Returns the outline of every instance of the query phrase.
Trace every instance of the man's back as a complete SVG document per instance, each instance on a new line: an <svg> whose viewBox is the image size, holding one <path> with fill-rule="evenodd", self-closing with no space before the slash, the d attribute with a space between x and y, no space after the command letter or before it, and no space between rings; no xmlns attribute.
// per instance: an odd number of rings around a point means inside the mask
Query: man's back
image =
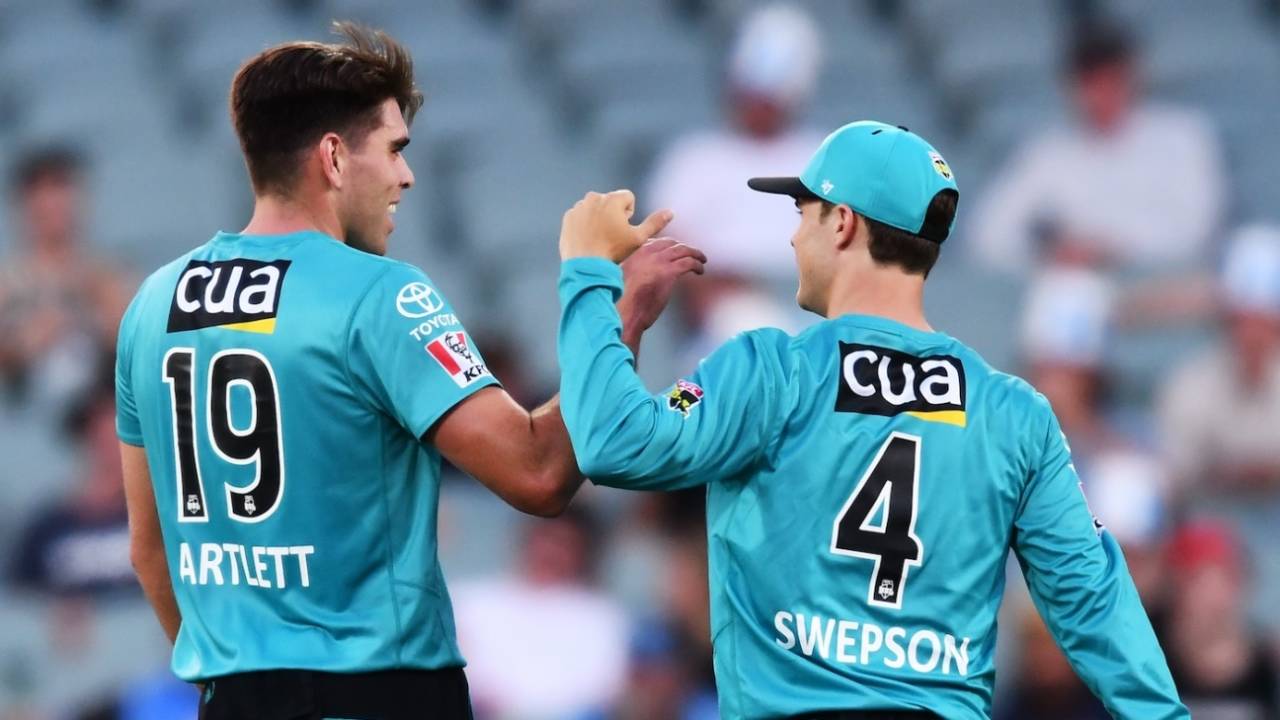
<svg viewBox="0 0 1280 720"><path fill-rule="evenodd" d="M616 340L616 319L608 316L622 280L616 267L593 257L565 261L560 282L562 398L566 421L582 468L596 483L634 489L671 489L707 484L712 633L722 714L735 718L787 717L825 710L920 709L949 718L981 718L990 714L996 622L1009 548L1017 551L1036 603L1079 674L1119 718L1186 717L1115 540L1099 529L1087 507L1061 433L1046 400L1021 380L993 371L974 352L945 334L924 332L887 319L843 314L793 338L773 328L744 333L717 350L667 393L651 397L628 367L631 358Z"/></svg>
<svg viewBox="0 0 1280 720"><path fill-rule="evenodd" d="M711 484L708 499L713 601L721 684L725 704L787 714L829 707L920 707L951 717L982 717L989 713L994 675L995 621L1003 591L1008 550L1073 559L1050 575L1033 569L1028 575L1041 606L1051 617L1073 600L1061 593L1114 581L1110 568L1123 562L1113 543L1100 541L1078 485L1062 437L1046 401L1021 380L993 371L975 352L944 334L923 332L878 317L846 316L822 323L796 339L771 337L788 369L771 422L778 439L741 478ZM1131 587L1124 594L1125 602L1138 603Z"/></svg>
<svg viewBox="0 0 1280 720"><path fill-rule="evenodd" d="M434 669L461 665L448 597L435 554L439 454L419 439L441 415L467 395L494 382L449 307L417 268L357 251L317 231L279 236L220 235L150 276L122 322L117 375L120 438L147 451L171 578L183 619L174 654L174 672L188 681L275 667L353 673L392 668Z"/></svg>

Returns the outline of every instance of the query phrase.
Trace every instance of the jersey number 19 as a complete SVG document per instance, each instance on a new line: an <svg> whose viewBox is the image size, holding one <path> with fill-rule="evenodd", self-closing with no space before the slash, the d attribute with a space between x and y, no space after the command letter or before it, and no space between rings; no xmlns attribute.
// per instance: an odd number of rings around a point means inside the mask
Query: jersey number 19
<svg viewBox="0 0 1280 720"><path fill-rule="evenodd" d="M265 356L250 349L231 349L217 352L209 363L204 423L214 452L223 460L236 465L255 465L254 481L242 489L225 484L228 515L234 520L247 523L261 522L272 514L280 503L284 487L284 465L278 391L274 370ZM196 354L194 348L173 348L166 354L163 364L163 379L170 389L178 498L178 522L207 522L209 518L197 455L194 380ZM234 387L243 387L249 394L252 413L248 427L236 427L231 416L231 395Z"/></svg>

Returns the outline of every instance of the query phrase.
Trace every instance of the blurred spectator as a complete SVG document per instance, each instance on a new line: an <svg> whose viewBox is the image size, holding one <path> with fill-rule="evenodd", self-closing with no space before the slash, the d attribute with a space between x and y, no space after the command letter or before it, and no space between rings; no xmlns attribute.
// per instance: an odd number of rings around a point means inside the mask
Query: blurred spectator
<svg viewBox="0 0 1280 720"><path fill-rule="evenodd" d="M693 681L695 676L689 672L690 653L677 634L664 623L656 621L642 625L632 640L627 684L620 699L609 712L590 713L579 720L714 720L720 717L714 692L697 686Z"/></svg>
<svg viewBox="0 0 1280 720"><path fill-rule="evenodd" d="M100 597L121 594L133 595L139 590L129 555L129 535L115 420L113 387L104 380L73 415L68 424L83 453L82 483L71 497L65 498L36 516L22 534L11 562L11 578L15 586L30 591L71 598Z"/></svg>
<svg viewBox="0 0 1280 720"><path fill-rule="evenodd" d="M1109 24L1087 23L1078 29L1066 60L1068 92L1077 114L1072 124L1034 136L996 177L977 206L971 236L976 252L987 265L1021 272L1047 257L1068 257L1102 265L1145 270L1191 265L1206 258L1207 245L1222 216L1225 193L1222 154L1207 119L1194 111L1143 101L1134 45L1127 30Z"/></svg>
<svg viewBox="0 0 1280 720"><path fill-rule="evenodd" d="M467 672L477 717L565 718L596 711L611 704L621 692L626 677L627 619L616 601L599 588L594 572L602 538L593 518L578 503L557 519L529 522L515 574L457 585L454 594L460 647L468 662Z"/></svg>
<svg viewBox="0 0 1280 720"><path fill-rule="evenodd" d="M1233 491L1273 491L1280 487L1280 228L1251 225L1237 232L1229 246L1218 289L1226 340L1177 368L1168 378L1160 394L1158 413L1169 463L1183 489L1207 495L1221 489Z"/></svg>
<svg viewBox="0 0 1280 720"><path fill-rule="evenodd" d="M1266 644L1248 624L1244 609L1247 592L1247 567L1230 527L1210 522L1192 522L1179 530L1170 545L1173 588L1171 621L1163 644L1181 697L1197 720L1267 720L1280 717L1280 703L1277 699L1277 666Z"/></svg>
<svg viewBox="0 0 1280 720"><path fill-rule="evenodd" d="M668 233L703 249L709 257L706 276L688 285L689 324L704 336L688 353L697 357L739 331L750 327L788 325L787 310L754 283L760 280L791 280L795 263L789 241L797 220L788 208L761 201L746 186L747 178L759 175L794 175L805 163L822 138L817 132L796 128L794 122L811 95L820 65L820 37L810 17L794 6L775 4L758 9L746 19L732 47L727 72L726 99L729 127L693 134L678 141L659 157L645 197L655 207L668 207L676 213Z"/></svg>
<svg viewBox="0 0 1280 720"><path fill-rule="evenodd" d="M1167 619L1167 586L1166 545L1169 526L1168 485L1164 470L1155 459L1136 451L1127 449L1102 452L1091 464L1083 481L1090 508L1121 546L1133 580L1150 619L1158 634Z"/></svg>
<svg viewBox="0 0 1280 720"><path fill-rule="evenodd" d="M129 297L121 279L103 265L86 256L82 228L85 202L81 159L75 152L62 148L34 150L18 161L10 176L10 196L21 222L14 254L0 265L0 382L11 396L25 399L29 405L60 413L92 381L98 357L114 348L116 329Z"/></svg>
<svg viewBox="0 0 1280 720"><path fill-rule="evenodd" d="M195 686L178 680L168 669L150 676L140 678L124 688L116 698L77 714L76 720L197 720L199 712L199 692Z"/></svg>
<svg viewBox="0 0 1280 720"><path fill-rule="evenodd" d="M1025 607L1018 626L1021 642L1018 680L1010 697L996 713L997 720L1105 720L1111 716L1078 678L1041 619L1031 607Z"/></svg>
<svg viewBox="0 0 1280 720"><path fill-rule="evenodd" d="M1114 292L1111 284L1099 274L1082 268L1056 267L1043 272L1032 282L1024 308L1021 328L1023 357L1027 380L1048 399L1072 448L1073 459L1082 472L1094 454L1120 443L1119 435L1106 415L1104 353L1107 346Z"/></svg>

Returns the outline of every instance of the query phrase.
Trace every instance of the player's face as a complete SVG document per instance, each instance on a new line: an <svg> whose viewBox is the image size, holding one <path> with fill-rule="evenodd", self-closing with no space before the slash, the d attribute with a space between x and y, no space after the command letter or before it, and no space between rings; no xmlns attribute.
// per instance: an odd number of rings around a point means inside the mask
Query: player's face
<svg viewBox="0 0 1280 720"><path fill-rule="evenodd" d="M414 177L401 152L409 141L408 128L394 99L388 99L380 107L380 123L360 143L349 151L350 182L345 185L341 219L347 244L369 253L384 255L387 249L387 238L394 229L394 215L403 191L412 186Z"/></svg>
<svg viewBox="0 0 1280 720"><path fill-rule="evenodd" d="M795 251L799 280L797 301L801 308L825 316L835 264L835 225L837 213L831 212L824 219L821 214L822 203L812 200L797 200L796 205L801 220L790 242Z"/></svg>
<svg viewBox="0 0 1280 720"><path fill-rule="evenodd" d="M1100 131L1109 131L1122 122L1132 105L1135 94L1135 82L1133 69L1128 62L1119 62L1091 70L1076 78L1073 93L1078 110L1089 124Z"/></svg>

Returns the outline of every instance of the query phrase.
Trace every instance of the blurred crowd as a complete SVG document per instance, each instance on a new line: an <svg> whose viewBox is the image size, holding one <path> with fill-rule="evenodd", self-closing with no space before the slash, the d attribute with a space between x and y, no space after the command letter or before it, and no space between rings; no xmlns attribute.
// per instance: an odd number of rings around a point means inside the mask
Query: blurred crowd
<svg viewBox="0 0 1280 720"><path fill-rule="evenodd" d="M1230 127L1268 127L1279 115L1280 21L1271 2L973 2L671 0L629 6L668 14L673 27L704 28L716 80L706 92L720 107L704 122L640 127L623 117L600 183L635 185L642 204L676 211L670 233L707 251L708 274L685 285L639 361L657 390L740 329L769 325L795 331L816 320L796 310L790 236L796 216L747 191L745 177L796 173L833 124L860 118L857 92L832 82L833 61L869 63L843 72L886 73L885 38L864 48L826 31L829 12L847 13L869 38L946 34L960 15L1025 15L1027 35L1037 39L1035 19L1052 7L1051 42L1027 51L1051 70L1039 75L979 62L983 45L1022 41L996 36L966 47L974 78L907 63L895 92L950 162L962 192L958 224L928 290L932 321L1045 393L1062 423L1094 514L1119 540L1185 701L1201 720L1280 719L1276 634L1280 627L1280 554L1273 550L1280 520L1280 216L1273 184L1237 176L1240 154L1277 153L1277 143L1231 140ZM92 225L94 163L103 162L103 143L0 131L0 158L7 159L0 287L0 720L195 718L195 693L166 674L167 646L133 578L114 427L112 368L116 324L157 249L125 253L96 234L127 235L131 228ZM523 518L455 471L442 488L441 547L478 718L717 718L708 623L703 493L634 494L587 486L566 515L547 521ZM1074 674L1040 621L1011 559L999 650L996 717L1083 720L1108 717ZM533 274L543 319L473 289L454 301L498 379L530 406L554 393L554 274ZM482 253L411 235L460 229L468 219L433 182L433 171L468 157L425 157L415 192L434 198L434 220L396 232L391 251L418 262L450 292L449 274L500 285L528 283L493 274L494 238ZM1197 24L1209 7L1270 41L1274 67L1243 65L1231 82L1255 88L1256 96L1216 95L1227 80L1199 47L1161 56L1159 37L1223 37ZM541 39L545 23L573 24L589 35L598 5L572 0L458 0L448 4L514 45L521 34ZM109 32L131 13L154 12L161 0L63 0ZM514 213L511 223L554 223L564 208L498 198L489 214ZM277 9L296 18L342 15L346 4L292 0ZM577 162L605 155L580 149L570 121L562 150ZM1038 113L994 111L1007 97L1034 98ZM944 110L915 114L920 87L933 88ZM555 268L543 249L512 245L512 254ZM192 247L220 228L202 225L184 230ZM430 99L417 135L436 133L433 108ZM181 227L186 207L152 207L175 217L168 226ZM215 153L236 152L224 130ZM1245 164L1274 167L1280 153ZM19 14L0 0L0 22ZM233 231L245 216L215 220Z"/></svg>

